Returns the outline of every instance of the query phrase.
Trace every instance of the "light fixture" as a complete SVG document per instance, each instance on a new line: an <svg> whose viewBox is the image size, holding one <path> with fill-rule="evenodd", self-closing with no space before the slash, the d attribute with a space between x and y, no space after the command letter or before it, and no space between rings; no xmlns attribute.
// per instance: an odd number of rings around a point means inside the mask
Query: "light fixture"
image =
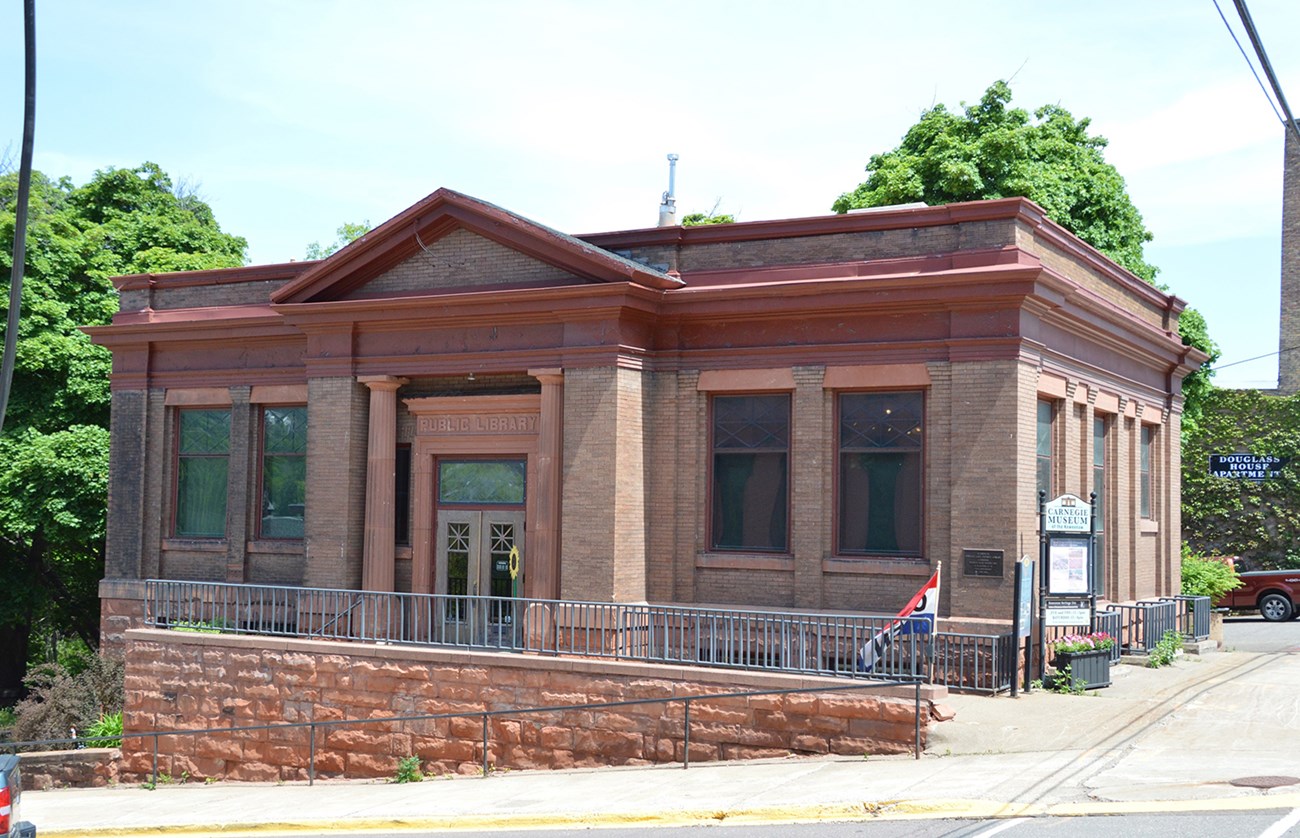
<svg viewBox="0 0 1300 838"><path fill-rule="evenodd" d="M476 380L475 375L473 371L471 371L468 375L468 381L473 382Z"/></svg>

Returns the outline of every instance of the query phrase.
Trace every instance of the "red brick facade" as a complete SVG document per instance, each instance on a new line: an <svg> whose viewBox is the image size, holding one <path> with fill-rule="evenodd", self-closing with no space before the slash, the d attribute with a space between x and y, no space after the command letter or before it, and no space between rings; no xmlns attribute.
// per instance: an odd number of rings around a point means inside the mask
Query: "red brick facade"
<svg viewBox="0 0 1300 838"><path fill-rule="evenodd" d="M391 503L368 487L368 439L387 438L412 449L408 532L381 575L401 590L445 591L447 563L439 545L435 471L445 457L526 458L528 473L523 594L576 600L705 603L893 613L943 562L943 616L1004 620L1009 616L1012 561L1037 554L1036 413L1040 399L1054 404L1052 495L1092 490L1093 418L1107 421L1103 597L1119 601L1178 592L1180 381L1202 358L1177 339L1181 301L1140 282L1052 223L1025 199L696 228L662 228L570 238L468 197L442 189L326 260L269 267L121 278L122 308L113 325L89 330L114 352L112 464L104 631L118 636L123 585L150 577L353 588L362 584L367 502ZM837 550L840 394L919 391L924 401L920 553L849 555ZM776 550L713 549L713 406L720 395L781 394L790 398L786 548ZM208 404L231 412L226 529L222 538L174 538L177 410ZM259 539L260 407L287 399L309 408L304 539ZM396 431L374 437L366 384L377 375L398 381ZM1002 552L1003 576L965 576L965 549ZM1138 510L1142 427L1150 431L1150 512ZM504 419L479 396L533 398L522 418Z"/></svg>

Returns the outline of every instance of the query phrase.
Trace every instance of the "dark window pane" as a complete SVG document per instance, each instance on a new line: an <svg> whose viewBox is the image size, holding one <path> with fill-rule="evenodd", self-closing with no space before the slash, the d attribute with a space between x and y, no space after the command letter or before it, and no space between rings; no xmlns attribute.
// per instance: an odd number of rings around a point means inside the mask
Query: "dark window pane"
<svg viewBox="0 0 1300 838"><path fill-rule="evenodd" d="M230 410L182 410L177 412L178 422L175 535L185 537L219 538L225 535L230 417Z"/></svg>
<svg viewBox="0 0 1300 838"><path fill-rule="evenodd" d="M266 407L262 413L262 501L259 537L275 539L300 539L304 537L307 432L307 408L302 406L288 407Z"/></svg>
<svg viewBox="0 0 1300 838"><path fill-rule="evenodd" d="M178 464L177 503L175 535L185 537L218 538L225 535L228 461L226 457L181 457Z"/></svg>
<svg viewBox="0 0 1300 838"><path fill-rule="evenodd" d="M494 461L486 460L472 460L462 461L440 460L438 468L438 494L440 504L505 504L518 505L525 503L526 472L525 460Z"/></svg>
<svg viewBox="0 0 1300 838"><path fill-rule="evenodd" d="M713 548L785 551L787 546L788 486L788 458L790 427L790 396L782 395L719 396L712 400L713 419L712 442L714 451L711 531Z"/></svg>
<svg viewBox="0 0 1300 838"><path fill-rule="evenodd" d="M785 550L787 546L786 530L787 516L787 453L716 453L714 459L713 525L713 547L727 549Z"/></svg>
<svg viewBox="0 0 1300 838"><path fill-rule="evenodd" d="M1140 479L1139 484L1140 506L1140 516L1148 519L1152 517L1151 508L1151 485L1152 481L1151 468L1151 448L1152 434L1149 426L1142 426L1140 434Z"/></svg>
<svg viewBox="0 0 1300 838"><path fill-rule="evenodd" d="M903 555L921 555L922 528L922 476L924 429L923 396L921 392L841 394L839 401L840 421L839 429L840 455L839 465L838 546L840 553L865 553Z"/></svg>
<svg viewBox="0 0 1300 838"><path fill-rule="evenodd" d="M304 531L306 458L298 456L265 456L264 461L263 488L263 503L261 527L261 536L267 538L303 538Z"/></svg>
<svg viewBox="0 0 1300 838"><path fill-rule="evenodd" d="M409 445L397 447L395 464L394 525L395 543L406 545L410 543L410 502L411 450Z"/></svg>
<svg viewBox="0 0 1300 838"><path fill-rule="evenodd" d="M1053 407L1050 402L1041 401L1037 402L1037 437L1036 441L1037 463L1036 471L1037 475L1036 488L1039 493L1046 493L1047 500L1052 500L1052 462L1053 448L1052 431Z"/></svg>

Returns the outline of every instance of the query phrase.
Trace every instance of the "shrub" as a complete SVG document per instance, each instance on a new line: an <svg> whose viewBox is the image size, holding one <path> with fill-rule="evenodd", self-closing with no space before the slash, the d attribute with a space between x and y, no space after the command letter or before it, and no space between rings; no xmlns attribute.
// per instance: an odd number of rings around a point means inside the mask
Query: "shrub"
<svg viewBox="0 0 1300 838"><path fill-rule="evenodd" d="M1230 557L1201 557L1192 555L1185 551L1182 561L1182 585L1181 590L1184 595L1207 596L1216 601L1221 598L1228 592L1243 585Z"/></svg>
<svg viewBox="0 0 1300 838"><path fill-rule="evenodd" d="M124 683L124 665L122 661L95 655L82 672L73 675L56 663L43 664L31 670L24 682L30 695L15 707L14 739L22 741L31 740L68 738L73 727L81 734L88 730L103 716L120 712L123 705Z"/></svg>
<svg viewBox="0 0 1300 838"><path fill-rule="evenodd" d="M123 719L122 710L116 712L103 715L86 729L82 734L87 737L105 737L99 740L87 743L89 747L107 748L114 747L120 747L123 730Z"/></svg>

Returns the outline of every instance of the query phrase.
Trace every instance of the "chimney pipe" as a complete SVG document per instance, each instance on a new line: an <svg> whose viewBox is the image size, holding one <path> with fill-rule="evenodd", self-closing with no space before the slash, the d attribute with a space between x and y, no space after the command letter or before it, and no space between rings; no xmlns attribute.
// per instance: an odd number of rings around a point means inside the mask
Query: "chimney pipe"
<svg viewBox="0 0 1300 838"><path fill-rule="evenodd" d="M675 185L675 168L679 155L670 152L667 156L669 163L669 189L663 193L663 198L659 210L658 227L676 226Z"/></svg>

